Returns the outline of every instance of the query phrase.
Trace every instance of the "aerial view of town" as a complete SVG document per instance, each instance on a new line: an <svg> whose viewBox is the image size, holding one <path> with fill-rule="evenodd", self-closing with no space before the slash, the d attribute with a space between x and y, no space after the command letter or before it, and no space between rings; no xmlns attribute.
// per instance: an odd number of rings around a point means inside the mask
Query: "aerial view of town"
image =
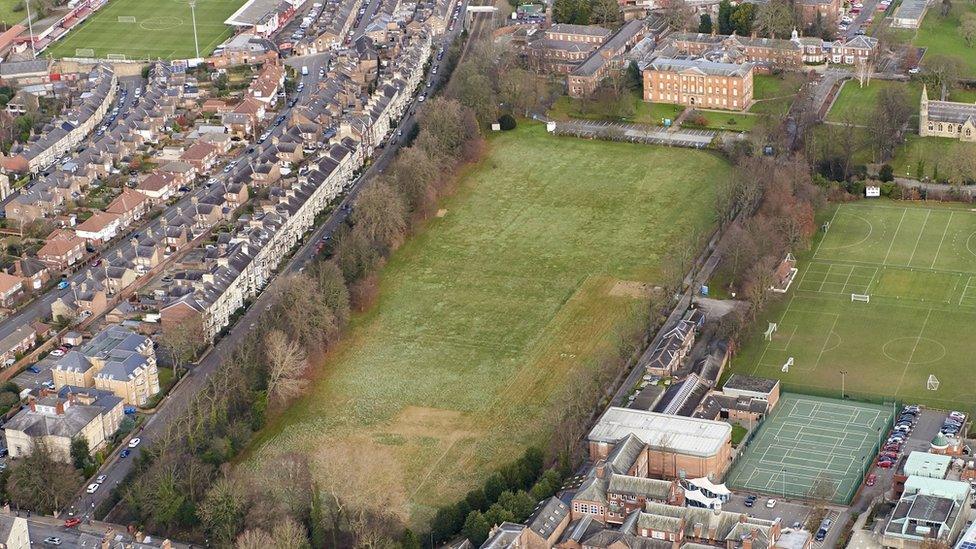
<svg viewBox="0 0 976 549"><path fill-rule="evenodd" d="M968 438L976 403L976 0L0 0L0 549L72 548L132 549L976 549L976 436Z"/></svg>

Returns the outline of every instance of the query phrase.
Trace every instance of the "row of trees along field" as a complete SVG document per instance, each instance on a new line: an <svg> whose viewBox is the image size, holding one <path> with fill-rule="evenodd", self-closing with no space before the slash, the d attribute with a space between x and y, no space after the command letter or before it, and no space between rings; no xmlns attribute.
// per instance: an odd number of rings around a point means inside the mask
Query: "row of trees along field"
<svg viewBox="0 0 976 549"><path fill-rule="evenodd" d="M419 126L411 145L401 150L385 174L367 183L348 222L336 231L332 246L303 273L284 278L275 286L273 304L252 329L256 332L223 361L181 417L170 423L164 435L143 453L145 457L116 494L127 519L153 532L193 540L207 539L216 546L265 547L393 546L401 540L410 547L418 540L384 512L368 495L345 493L341 484L317 485L304 455L290 454L251 469L226 464L251 444L254 433L306 391L311 356L320 356L344 336L351 313L369 308L377 293L377 271L417 226L434 213L437 200L451 188L457 167L480 156L483 141L476 112L450 96L431 99L421 113ZM192 354L192 337L168 335L172 354L183 362Z"/></svg>

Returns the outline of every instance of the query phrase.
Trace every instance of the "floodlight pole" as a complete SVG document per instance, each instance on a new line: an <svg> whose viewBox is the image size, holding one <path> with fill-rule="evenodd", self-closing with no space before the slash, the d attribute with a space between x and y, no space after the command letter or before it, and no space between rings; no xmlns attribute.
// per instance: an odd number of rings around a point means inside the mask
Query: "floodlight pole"
<svg viewBox="0 0 976 549"><path fill-rule="evenodd" d="M193 28L194 36L196 58L200 57L196 23L195 20L195 6L196 0L190 0L189 4L191 11L191 16Z"/></svg>
<svg viewBox="0 0 976 549"><path fill-rule="evenodd" d="M839 373L841 374L842 380L842 388L841 399L845 398L845 388L846 374L849 373L845 370L840 370Z"/></svg>
<svg viewBox="0 0 976 549"><path fill-rule="evenodd" d="M32 25L32 19L29 4L29 0L25 0L25 4L27 12L28 19L29 33L29 38L31 47L32 55L32 59L36 59L36 53L33 36Z"/></svg>

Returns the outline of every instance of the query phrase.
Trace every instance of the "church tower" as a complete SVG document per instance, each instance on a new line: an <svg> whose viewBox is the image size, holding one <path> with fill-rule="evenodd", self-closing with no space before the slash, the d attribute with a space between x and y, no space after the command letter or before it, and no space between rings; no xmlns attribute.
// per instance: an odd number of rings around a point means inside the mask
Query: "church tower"
<svg viewBox="0 0 976 549"><path fill-rule="evenodd" d="M920 102L919 121L919 135L923 137L930 135L928 131L928 103L927 86L923 85L923 89Z"/></svg>

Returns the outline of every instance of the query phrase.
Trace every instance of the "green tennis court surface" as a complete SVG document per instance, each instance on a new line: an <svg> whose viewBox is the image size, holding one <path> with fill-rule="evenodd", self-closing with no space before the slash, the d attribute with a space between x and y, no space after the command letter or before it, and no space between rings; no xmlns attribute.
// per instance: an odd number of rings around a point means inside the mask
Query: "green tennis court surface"
<svg viewBox="0 0 976 549"><path fill-rule="evenodd" d="M828 227L810 251L798 253L799 273L789 292L769 308L733 362L733 371L781 379L786 391L840 397L842 371L846 371L846 395L866 401L898 400L972 412L976 403L976 378L970 375L976 344L973 329L976 324L976 212L959 205L918 205L906 202L864 201L837 206ZM769 340L763 338L769 321L779 325ZM939 381L937 389L929 389L930 375ZM790 358L794 359L787 372L783 370ZM853 301L852 294L864 296Z"/></svg>
<svg viewBox="0 0 976 549"><path fill-rule="evenodd" d="M866 469L871 466L880 441L887 433L893 414L892 407L784 393L774 411L766 420L730 473L727 482L734 489L759 492L773 496L828 500L840 504L847 504L856 492Z"/></svg>

